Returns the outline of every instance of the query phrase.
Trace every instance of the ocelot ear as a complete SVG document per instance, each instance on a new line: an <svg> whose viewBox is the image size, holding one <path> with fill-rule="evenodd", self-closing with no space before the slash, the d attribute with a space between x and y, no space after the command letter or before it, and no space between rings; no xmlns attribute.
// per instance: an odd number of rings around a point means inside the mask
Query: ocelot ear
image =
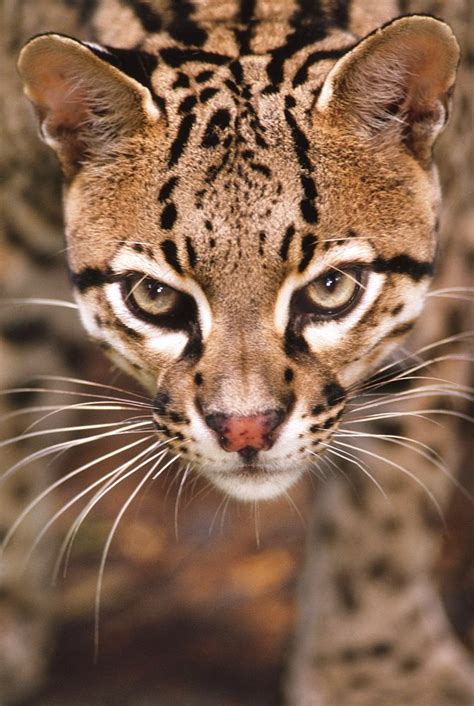
<svg viewBox="0 0 474 706"><path fill-rule="evenodd" d="M423 165L429 162L434 141L444 126L448 116L449 99L453 89L459 57L459 46L449 26L431 17L416 15L395 20L367 37L334 65L326 80L317 103L317 110L331 122L346 123L360 135L369 137L376 144L402 143Z"/></svg>
<svg viewBox="0 0 474 706"><path fill-rule="evenodd" d="M40 122L42 137L57 153L66 176L71 177L84 162L120 149L120 142L140 130L145 123L157 121L160 112L153 100L150 90L142 83L117 68L131 52L110 50L94 45L89 46L63 35L48 34L35 37L27 43L20 54L18 66L27 97L32 101ZM144 72L142 60L139 64Z"/></svg>

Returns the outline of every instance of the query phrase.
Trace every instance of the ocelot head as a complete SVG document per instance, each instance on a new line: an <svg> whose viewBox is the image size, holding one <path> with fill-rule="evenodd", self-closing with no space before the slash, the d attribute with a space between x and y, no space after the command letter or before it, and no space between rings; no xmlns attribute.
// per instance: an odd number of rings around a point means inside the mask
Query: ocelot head
<svg viewBox="0 0 474 706"><path fill-rule="evenodd" d="M458 58L458 46L448 26L434 19L414 16L397 20L354 45L353 36L341 39L340 57L313 61L314 45L302 50L289 70L275 81L269 54L237 56L167 46L155 54L86 44L57 34L37 36L24 47L18 67L39 118L43 138L57 153L65 176L64 205L69 264L82 321L90 336L150 389L157 434L168 438L171 448L223 491L242 499L270 498L286 490L311 464L315 454L323 452L339 424L348 399L379 363L410 331L421 309L434 267L439 189L431 157L433 143L445 124Z"/></svg>

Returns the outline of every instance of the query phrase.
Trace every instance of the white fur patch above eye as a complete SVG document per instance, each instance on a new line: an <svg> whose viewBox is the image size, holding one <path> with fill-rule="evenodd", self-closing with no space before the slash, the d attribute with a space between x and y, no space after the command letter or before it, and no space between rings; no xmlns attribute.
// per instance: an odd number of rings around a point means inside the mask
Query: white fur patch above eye
<svg viewBox="0 0 474 706"><path fill-rule="evenodd" d="M208 300L200 286L190 278L181 276L167 264L163 262L158 263L145 255L137 252L129 246L125 246L113 259L111 265L114 272L124 274L135 271L161 282L179 291L185 292L193 297L196 302L203 341L207 340L212 328L212 315Z"/></svg>

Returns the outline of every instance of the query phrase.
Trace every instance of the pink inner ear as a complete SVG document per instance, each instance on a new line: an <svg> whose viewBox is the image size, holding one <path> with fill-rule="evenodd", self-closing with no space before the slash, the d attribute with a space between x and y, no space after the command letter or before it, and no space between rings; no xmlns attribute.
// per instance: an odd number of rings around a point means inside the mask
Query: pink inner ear
<svg viewBox="0 0 474 706"><path fill-rule="evenodd" d="M39 105L45 114L50 130L64 129L73 130L85 121L90 114L87 102L87 91L80 78L71 78L64 69L49 65L52 62L46 62L44 69L36 75L31 96L32 100Z"/></svg>

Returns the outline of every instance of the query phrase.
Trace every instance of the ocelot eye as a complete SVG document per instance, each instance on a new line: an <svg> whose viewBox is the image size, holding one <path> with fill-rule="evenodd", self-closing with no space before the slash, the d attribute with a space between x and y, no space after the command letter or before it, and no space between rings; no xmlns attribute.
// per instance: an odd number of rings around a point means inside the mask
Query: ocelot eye
<svg viewBox="0 0 474 706"><path fill-rule="evenodd" d="M299 309L306 313L310 313L322 319L327 318L334 318L346 313L356 305L364 288L365 271L362 266L352 266L343 268L331 269L326 272L300 290L299 302Z"/></svg>
<svg viewBox="0 0 474 706"><path fill-rule="evenodd" d="M131 312L137 317L159 326L175 329L187 329L196 318L196 306L193 298L187 294L179 291L159 281L140 273L130 273L122 281L122 293L124 301Z"/></svg>

